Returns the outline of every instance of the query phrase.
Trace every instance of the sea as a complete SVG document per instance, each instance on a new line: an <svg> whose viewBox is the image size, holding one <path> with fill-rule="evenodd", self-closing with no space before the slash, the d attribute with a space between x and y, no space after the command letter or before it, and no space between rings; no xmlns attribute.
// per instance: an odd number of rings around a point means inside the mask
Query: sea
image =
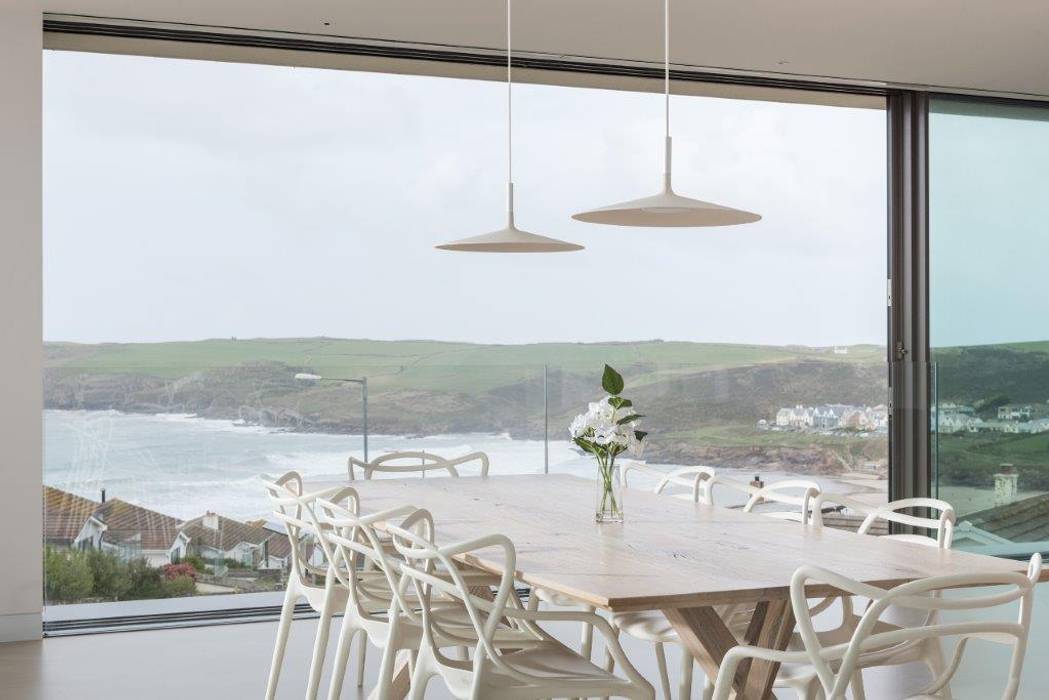
<svg viewBox="0 0 1049 700"><path fill-rule="evenodd" d="M117 498L184 520L212 512L243 521L270 515L261 481L296 469L306 480L327 481L347 478L347 457L363 458L362 436L294 432L245 424L239 421L207 419L185 414L130 414L113 411L48 410L44 412L44 483L99 501L104 488L107 498ZM452 458L478 450L489 454L491 474L531 474L544 472L544 441L513 439L509 435L463 434L420 436L369 435L369 456L400 450L425 451ZM593 459L579 452L568 439L549 441L549 472L595 478ZM768 472L761 475L768 482L797 477L789 474ZM736 478L749 480L753 474L736 470L718 470ZM834 478L815 478L827 489L836 491ZM630 485L642 488L650 485L643 476ZM677 465L650 465L668 470Z"/></svg>

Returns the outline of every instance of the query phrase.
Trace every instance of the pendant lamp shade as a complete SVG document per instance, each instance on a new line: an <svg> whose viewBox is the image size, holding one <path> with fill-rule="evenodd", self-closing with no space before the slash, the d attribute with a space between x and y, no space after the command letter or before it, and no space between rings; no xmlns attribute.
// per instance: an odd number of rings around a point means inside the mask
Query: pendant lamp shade
<svg viewBox="0 0 1049 700"><path fill-rule="evenodd" d="M517 228L514 221L513 204L513 183L508 185L508 196L509 208L506 226L497 230L436 246L437 249L461 252L518 253L534 253L567 252L582 250L583 246L525 231Z"/></svg>
<svg viewBox="0 0 1049 700"><path fill-rule="evenodd" d="M573 219L585 222L611 225L645 227L703 227L724 226L751 223L761 220L761 215L679 195L672 189L672 140L670 135L669 66L669 0L664 1L664 70L665 98L665 165L662 191L650 196L626 201L573 215Z"/></svg>
<svg viewBox="0 0 1049 700"><path fill-rule="evenodd" d="M670 167L664 176L664 186L662 191L655 195L627 201L576 214L572 218L583 222L624 226L647 227L703 227L724 226L751 223L761 220L761 215L679 195L672 190ZM667 136L666 143L668 165L670 161L671 139Z"/></svg>
<svg viewBox="0 0 1049 700"><path fill-rule="evenodd" d="M508 253L539 253L568 252L582 250L583 246L522 230L515 225L514 208L514 197L512 177L512 75L511 54L512 27L511 0L507 0L506 6L507 20L507 197L508 210L506 225L500 229L435 246L438 249L457 252Z"/></svg>

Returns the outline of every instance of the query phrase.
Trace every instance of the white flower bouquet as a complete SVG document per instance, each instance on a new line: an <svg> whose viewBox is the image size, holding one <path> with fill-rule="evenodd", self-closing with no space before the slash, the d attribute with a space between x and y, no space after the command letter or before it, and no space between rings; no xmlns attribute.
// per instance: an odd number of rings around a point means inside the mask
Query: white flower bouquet
<svg viewBox="0 0 1049 700"><path fill-rule="evenodd" d="M636 413L630 400L620 396L625 386L622 376L610 366L605 365L601 386L608 395L598 402L590 403L587 412L579 415L572 421L569 430L573 442L584 451L594 456L597 461L601 478L596 518L600 522L610 521L623 522L622 498L615 460L620 454L627 452L640 457L647 433L638 429L641 415Z"/></svg>

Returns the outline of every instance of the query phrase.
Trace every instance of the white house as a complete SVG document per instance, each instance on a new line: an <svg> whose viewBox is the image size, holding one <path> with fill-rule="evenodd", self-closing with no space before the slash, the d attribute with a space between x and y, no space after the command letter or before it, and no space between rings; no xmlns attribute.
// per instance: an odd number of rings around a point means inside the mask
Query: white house
<svg viewBox="0 0 1049 700"><path fill-rule="evenodd" d="M1028 405L1006 405L998 408L997 414L999 420L1007 421L1028 420L1032 417L1032 406Z"/></svg>
<svg viewBox="0 0 1049 700"><path fill-rule="evenodd" d="M186 522L180 533L189 540L191 551L212 562L235 561L246 567L257 568L283 568L290 553L290 546L280 542L282 536L286 542L287 537L269 529L261 522L245 523L209 512L204 515Z"/></svg>
<svg viewBox="0 0 1049 700"><path fill-rule="evenodd" d="M157 567L180 561L187 553L188 539L181 534L179 521L175 518L114 498L102 503L90 516L99 523L101 531L99 546L102 550L115 552L123 559L144 558L152 566ZM92 532L93 525L85 523L86 531Z"/></svg>

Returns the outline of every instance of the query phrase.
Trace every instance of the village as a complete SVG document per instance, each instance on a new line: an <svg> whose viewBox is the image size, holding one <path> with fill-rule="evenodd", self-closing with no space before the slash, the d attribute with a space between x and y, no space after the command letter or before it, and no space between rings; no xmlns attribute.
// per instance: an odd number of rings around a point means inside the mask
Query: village
<svg viewBox="0 0 1049 700"><path fill-rule="evenodd" d="M145 586L152 597L263 591L281 589L291 563L292 549L288 535L263 520L244 522L210 512L185 521L118 498L107 498L104 488L97 501L47 485L43 494L45 533L45 567L55 569L48 581L63 587L49 592L49 602L78 602L103 599L136 599L136 588ZM102 584L99 579L127 578L121 585Z"/></svg>
<svg viewBox="0 0 1049 700"><path fill-rule="evenodd" d="M977 414L987 410L964 404L948 402L932 407L932 431L941 433L992 432L1011 434L1035 434L1049 432L1049 400L1044 404L1004 404L994 409L994 418L982 418ZM873 407L842 404L824 404L809 406L800 405L780 408L772 420L760 419L757 428L767 430L786 430L816 432L846 431L855 432L887 432L889 413L886 405L878 405Z"/></svg>
<svg viewBox="0 0 1049 700"><path fill-rule="evenodd" d="M932 431L942 433L981 432L985 431L1015 434L1035 434L1049 432L1049 402L1042 404L1007 404L997 407L995 419L983 419L977 415L977 409L973 406L949 402L932 408Z"/></svg>
<svg viewBox="0 0 1049 700"><path fill-rule="evenodd" d="M815 432L846 431L861 433L878 432L888 432L888 406L878 405L873 407L842 404L823 404L809 407L799 404L792 408L787 407L779 409L772 421L759 420L758 425L759 429L809 431Z"/></svg>

